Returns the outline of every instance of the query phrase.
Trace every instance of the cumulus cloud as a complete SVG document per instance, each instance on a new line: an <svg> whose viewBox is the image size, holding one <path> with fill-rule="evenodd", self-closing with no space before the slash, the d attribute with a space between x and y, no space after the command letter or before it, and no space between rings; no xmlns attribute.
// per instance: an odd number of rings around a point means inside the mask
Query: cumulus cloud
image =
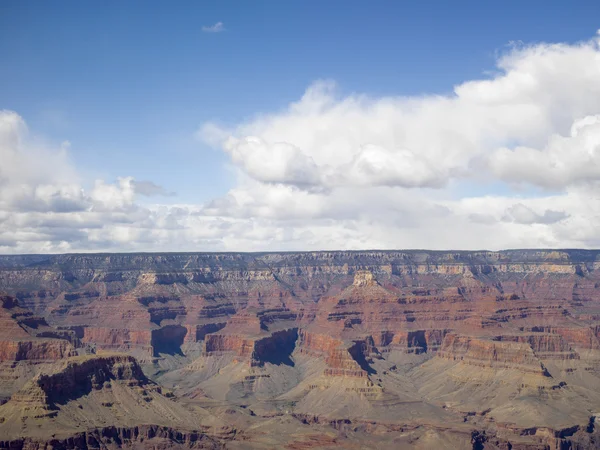
<svg viewBox="0 0 600 450"><path fill-rule="evenodd" d="M225 151L241 175L239 184L225 198L212 200L204 210L206 214L234 217L261 217L280 222L304 217L306 221L333 220L362 233L366 241L386 247L402 246L479 247L589 245L591 236L575 241L564 231L597 209L596 200L576 187L583 183L599 187L600 176L596 156L600 135L599 114L600 108L600 50L598 38L574 44L543 44L514 46L497 60L497 72L487 79L467 81L456 86L452 94L411 97L372 97L356 94L340 96L333 81L314 82L297 102L274 114L262 114L228 129L209 122L202 126L198 135L206 142ZM552 194L543 195L526 186L548 188ZM459 231L447 236L453 226Z"/></svg>
<svg viewBox="0 0 600 450"><path fill-rule="evenodd" d="M591 117L578 121L583 117L597 113L600 109L600 54L597 38L577 45L545 44L513 49L498 60L498 74L490 79L469 81L455 87L453 95L441 96L372 98L360 95L338 97L334 83L320 81L309 87L302 98L288 107L283 113L265 114L231 129L224 129L213 123L204 124L200 134L213 145L221 137L221 147L230 154L233 163L255 180L302 186L320 184L326 187L346 185L357 186L443 187L451 180L475 176L476 169L488 163L496 175L509 177L515 163L510 159L553 166L555 157L545 158L548 152L568 154L564 143L553 142L549 145L562 147L539 152L538 159L526 145L537 146L546 143L551 135L573 129L570 139L576 147L585 139L588 147L577 163L584 164L584 155L595 143L597 121ZM566 174L565 183L571 182L572 175ZM597 176L595 171L586 176ZM511 148L516 142L520 147Z"/></svg>
<svg viewBox="0 0 600 450"><path fill-rule="evenodd" d="M537 223L542 224L550 224L558 222L567 218L569 215L562 211L558 211L547 209L542 214L538 214L530 208L521 203L517 203L506 210L503 220L510 221L521 224L533 224Z"/></svg>
<svg viewBox="0 0 600 450"><path fill-rule="evenodd" d="M600 180L600 115L591 115L575 121L572 125L568 136L553 134L548 140L545 146L539 149L526 146L519 146L512 149L506 148L500 148L491 155L489 161L492 172L501 179L511 182L522 183L528 183L546 188L563 188L573 184Z"/></svg>
<svg viewBox="0 0 600 450"><path fill-rule="evenodd" d="M49 146L31 136L23 119L16 113L9 111L0 111L0 252L6 247L14 251L62 251L94 248L92 235L100 230L108 230L124 224L153 228L154 224L148 222L150 212L136 204L136 194L146 195L169 194L165 189L149 181L138 182L131 177L120 177L115 184L102 180L96 180L92 188L86 191L76 169L70 161L68 156L69 144L65 143L55 147Z"/></svg>
<svg viewBox="0 0 600 450"><path fill-rule="evenodd" d="M202 29L203 32L212 33L218 33L224 31L225 31L224 24L220 21L210 26L203 26Z"/></svg>
<svg viewBox="0 0 600 450"><path fill-rule="evenodd" d="M21 252L173 250L225 250L238 251L381 248L491 249L526 247L600 247L600 159L600 46L597 38L575 44L542 44L514 47L498 58L496 72L488 78L466 81L454 87L452 94L408 97L373 97L357 94L341 95L333 81L317 81L296 101L275 113L265 113L227 128L213 121L202 125L197 134L204 142L226 154L238 174L236 184L224 195L202 204L147 204L172 193L150 181L138 181L124 174L114 174L116 181L88 180L85 184L69 160L69 143L50 148L30 138L24 119L12 112L0 113L0 252Z"/></svg>
<svg viewBox="0 0 600 450"><path fill-rule="evenodd" d="M324 187L368 185L394 185L410 187L442 186L447 182L452 171L467 164L470 154L476 151L476 143L472 137L456 133L451 119L443 118L449 102L445 99L430 98L418 102L408 99L374 99L358 96L337 99L333 83L319 82L309 88L300 101L292 104L283 114L265 115L251 122L239 125L221 145L229 153L234 163L255 180L303 186L318 184ZM226 135L225 129L217 133L215 124L206 124L203 128L213 144L216 137ZM278 170L275 177L271 161L276 162ZM252 140L252 147L244 146L249 136ZM301 177L292 167L301 167ZM255 158L259 153L261 157L262 166Z"/></svg>
<svg viewBox="0 0 600 450"><path fill-rule="evenodd" d="M230 138L224 144L224 148L230 155L233 162L243 168L246 173L258 181L306 186L311 186L319 183L320 174L316 165L311 157L305 154L298 148L292 145L282 142L270 144L257 137L249 136L242 139Z"/></svg>

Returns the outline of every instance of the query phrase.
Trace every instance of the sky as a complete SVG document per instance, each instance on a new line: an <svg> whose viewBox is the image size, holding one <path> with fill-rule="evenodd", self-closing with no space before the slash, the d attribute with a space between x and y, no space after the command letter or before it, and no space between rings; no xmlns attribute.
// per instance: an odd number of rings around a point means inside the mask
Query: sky
<svg viewBox="0 0 600 450"><path fill-rule="evenodd" d="M456 1L393 2L389 1L150 1L9 1L0 2L0 254L120 251L246 251L421 248L434 249L599 248L600 242L600 3L595 1Z"/></svg>

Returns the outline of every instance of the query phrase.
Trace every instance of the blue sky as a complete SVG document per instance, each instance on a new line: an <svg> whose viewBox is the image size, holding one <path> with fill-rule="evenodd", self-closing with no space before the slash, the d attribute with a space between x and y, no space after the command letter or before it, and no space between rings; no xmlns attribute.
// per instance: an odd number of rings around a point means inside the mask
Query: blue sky
<svg viewBox="0 0 600 450"><path fill-rule="evenodd" d="M0 2L0 158L0 252L142 249L236 250L393 247L502 248L513 246L600 246L600 229L587 226L600 215L600 204L590 204L600 181L600 157L595 161L596 120L600 124L599 55L600 1L517 1L223 1L210 1ZM148 195L148 182L162 186L169 196ZM458 237L448 232L449 223L465 231ZM223 24L220 32L205 31L219 22ZM60 146L69 141L66 160Z"/></svg>
<svg viewBox="0 0 600 450"><path fill-rule="evenodd" d="M202 201L223 193L232 185L231 173L225 170L226 156L210 150L193 138L195 130L208 119L232 124L261 112L278 110L300 97L310 83L319 79L334 79L342 92L357 92L375 95L404 95L446 93L463 80L478 78L494 68L495 54L503 52L511 41L576 41L593 34L599 25L600 3L594 1L565 3L556 1L369 2L347 1L216 1L148 2L10 1L0 3L0 99L4 108L18 112L35 132L57 141L70 140L72 158L81 169L108 178L124 174L152 180L179 194L181 201ZM204 33L201 28L222 21L226 30L221 33Z"/></svg>

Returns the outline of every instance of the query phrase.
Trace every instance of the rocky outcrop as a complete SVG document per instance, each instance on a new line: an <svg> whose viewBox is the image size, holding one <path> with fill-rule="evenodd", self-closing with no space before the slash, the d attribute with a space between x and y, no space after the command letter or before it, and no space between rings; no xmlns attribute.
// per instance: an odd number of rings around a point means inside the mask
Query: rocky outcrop
<svg viewBox="0 0 600 450"><path fill-rule="evenodd" d="M87 394L93 390L99 390L103 388L105 383L109 383L114 380L123 381L130 387L146 386L151 389L160 389L149 381L145 376L134 358L126 355L114 355L102 357L77 357L66 361L61 370L52 374L39 374L13 395L8 403L0 408L0 417L3 413L7 417L14 415L14 411L19 411L23 421L28 418L55 417L60 404L65 404L70 400Z"/></svg>
<svg viewBox="0 0 600 450"><path fill-rule="evenodd" d="M65 330L57 330L49 326L45 319L34 315L29 311L19 306L18 302L14 297L4 295L0 297L0 362L16 361L48 361L59 360L76 354L75 348L73 344L78 345L79 341L73 332Z"/></svg>
<svg viewBox="0 0 600 450"><path fill-rule="evenodd" d="M311 356L324 358L327 365L324 374L328 376L342 376L364 378L372 371L367 361L370 357L370 354L377 351L371 338L349 342L333 338L325 334L311 332L304 330L299 330L298 341L298 349L300 353L311 355Z"/></svg>
<svg viewBox="0 0 600 450"><path fill-rule="evenodd" d="M65 450L83 450L114 447L121 448L157 448L224 449L224 445L221 441L200 431L180 430L171 427L155 425L141 425L133 427L119 427L113 426L85 431L66 438L42 439L28 438L0 441L0 449L23 450L44 450L49 448Z"/></svg>
<svg viewBox="0 0 600 450"><path fill-rule="evenodd" d="M204 341L206 335L210 333L214 333L220 330L226 326L225 322L220 323L212 323L193 325L186 325L187 331L185 335L184 342L197 342Z"/></svg>
<svg viewBox="0 0 600 450"><path fill-rule="evenodd" d="M559 334L545 333L536 333L512 335L503 335L494 337L494 341L513 342L519 342L528 344L531 348L536 356L541 359L555 359L562 360L579 359L580 357L578 353L572 349L571 345Z"/></svg>
<svg viewBox="0 0 600 450"><path fill-rule="evenodd" d="M375 286L377 283L373 274L373 273L367 270L360 270L355 272L353 286L362 287Z"/></svg>
<svg viewBox="0 0 600 450"><path fill-rule="evenodd" d="M226 427L207 427L197 423L198 417L172 400L173 394L147 378L134 358L124 354L106 354L101 356L89 356L70 358L51 373L37 375L0 407L0 448L46 448L51 445L55 448L107 448L146 445L156 445L165 447L200 448L205 444L212 448L220 448L218 440L228 437ZM23 438L24 430L33 430L31 438ZM208 429L219 435L218 439L207 436Z"/></svg>
<svg viewBox="0 0 600 450"><path fill-rule="evenodd" d="M439 330L423 330L401 331L394 332L390 331L386 331L379 333L374 333L373 337L374 343L377 347L387 350L395 349L417 354L437 351L441 345L445 335L450 331L445 329Z"/></svg>
<svg viewBox="0 0 600 450"><path fill-rule="evenodd" d="M520 371L542 375L546 375L546 371L528 343L511 341L499 341L455 334L446 335L439 351L437 357L459 361L469 365L499 369L504 368L512 368Z"/></svg>
<svg viewBox="0 0 600 450"><path fill-rule="evenodd" d="M242 358L250 358L254 350L254 339L249 339L239 335L229 334L214 333L206 336L204 344L204 353L208 356L230 352Z"/></svg>
<svg viewBox="0 0 600 450"><path fill-rule="evenodd" d="M231 353L243 360L245 360L253 367L262 366L266 363L279 364L292 364L290 357L296 346L296 342L298 338L298 330L295 328L276 331L269 334L265 333L262 335L250 338L232 334L218 332L206 335L204 345L204 355L209 356L221 355Z"/></svg>
<svg viewBox="0 0 600 450"><path fill-rule="evenodd" d="M97 348L109 351L122 351L139 350L151 356L153 355L152 342L152 330L134 330L123 328L93 327L84 327L82 342L89 344L94 344Z"/></svg>
<svg viewBox="0 0 600 450"><path fill-rule="evenodd" d="M339 347L343 345L343 341L325 334L312 332L302 329L299 330L298 347L300 352L314 356L325 356L336 350Z"/></svg>
<svg viewBox="0 0 600 450"><path fill-rule="evenodd" d="M76 351L68 341L57 339L35 339L31 340L6 341L0 341L0 361L29 361L52 360L58 360L70 357L76 355Z"/></svg>
<svg viewBox="0 0 600 450"><path fill-rule="evenodd" d="M79 357L69 360L60 372L49 375L42 374L32 381L32 385L39 389L45 396L49 405L62 402L69 398L91 389L101 389L105 383L109 383L113 380L125 381L128 386L134 386L153 385L143 373L135 358L127 355L111 355L107 356Z"/></svg>
<svg viewBox="0 0 600 450"><path fill-rule="evenodd" d="M567 342L571 344L576 348L597 350L600 349L600 343L598 339L598 334L595 330L595 328L587 327L564 327L542 326L538 326L536 327L530 327L528 330L538 332L556 334L562 337Z"/></svg>

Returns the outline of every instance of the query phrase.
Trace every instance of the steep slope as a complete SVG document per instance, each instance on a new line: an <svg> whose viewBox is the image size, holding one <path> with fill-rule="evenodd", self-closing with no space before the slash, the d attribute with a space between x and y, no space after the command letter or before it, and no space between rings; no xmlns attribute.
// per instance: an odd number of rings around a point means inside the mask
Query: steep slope
<svg viewBox="0 0 600 450"><path fill-rule="evenodd" d="M85 433L88 440L97 439L98 430L108 429L108 433L99 433L110 442L115 433L124 439L129 433L129 439L152 437L139 433L139 425L162 430L162 434L169 429L177 431L191 441L203 442L213 449L220 446L215 439L206 436L206 432L214 428L214 418L197 410L192 413L171 399L172 395L145 377L135 359L128 355L101 355L69 358L55 373L37 375L0 407L0 439L18 441L19 437L26 436L33 441L43 441L47 439L64 439Z"/></svg>
<svg viewBox="0 0 600 450"><path fill-rule="evenodd" d="M80 343L72 331L55 329L49 326L44 319L33 314L20 306L15 298L7 295L0 295L0 399L5 400L31 377L43 370L47 370L53 366L55 362L76 354L76 348Z"/></svg>

